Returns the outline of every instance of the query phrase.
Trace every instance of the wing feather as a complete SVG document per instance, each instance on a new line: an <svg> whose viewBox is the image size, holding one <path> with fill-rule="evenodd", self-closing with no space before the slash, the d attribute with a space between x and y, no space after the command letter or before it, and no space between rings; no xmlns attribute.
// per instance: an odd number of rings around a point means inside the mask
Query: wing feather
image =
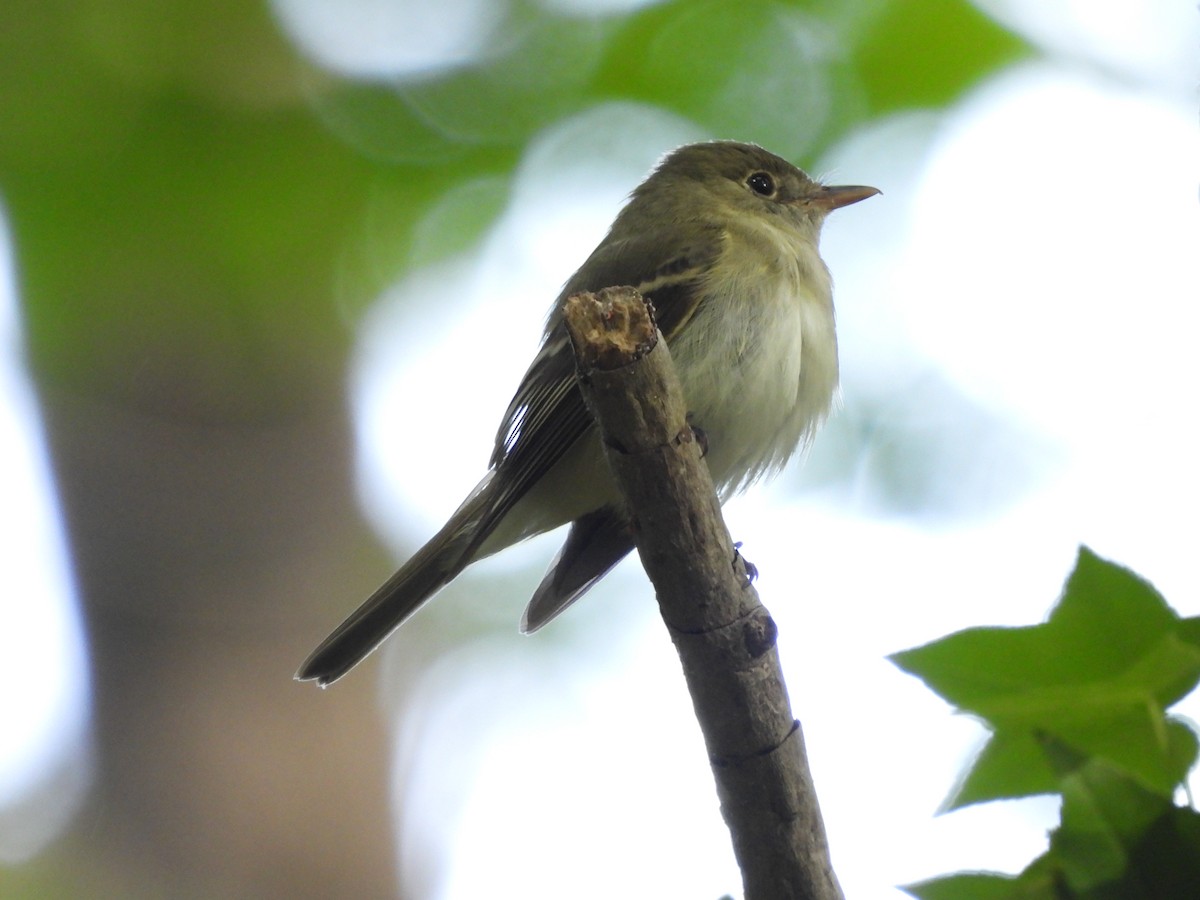
<svg viewBox="0 0 1200 900"><path fill-rule="evenodd" d="M496 473L494 503L480 526L472 550L477 547L520 499L593 425L576 383L574 356L562 317L563 303L572 294L631 284L653 303L659 328L668 341L691 318L697 306L703 283L719 251L721 236L715 229L701 231L701 238L690 243L674 240L669 232L637 240L605 241L565 286L551 314L540 350L525 374L505 414L497 434L490 465ZM636 261L662 260L647 271L638 270ZM670 254L669 247L684 248Z"/></svg>

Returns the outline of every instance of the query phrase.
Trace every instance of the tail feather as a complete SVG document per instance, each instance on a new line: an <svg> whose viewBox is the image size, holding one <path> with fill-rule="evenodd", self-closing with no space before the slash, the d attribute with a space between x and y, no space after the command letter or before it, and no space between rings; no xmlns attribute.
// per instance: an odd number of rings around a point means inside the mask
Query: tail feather
<svg viewBox="0 0 1200 900"><path fill-rule="evenodd" d="M432 596L459 574L475 557L479 543L485 535L478 534L480 523L491 504L487 478L449 519L444 527L317 647L303 664L295 677L301 681L314 680L323 687L339 679L368 655Z"/></svg>
<svg viewBox="0 0 1200 900"><path fill-rule="evenodd" d="M634 541L626 518L611 507L605 507L580 517L573 522L567 539L529 603L521 620L521 633L529 634L541 628L577 600L633 549Z"/></svg>

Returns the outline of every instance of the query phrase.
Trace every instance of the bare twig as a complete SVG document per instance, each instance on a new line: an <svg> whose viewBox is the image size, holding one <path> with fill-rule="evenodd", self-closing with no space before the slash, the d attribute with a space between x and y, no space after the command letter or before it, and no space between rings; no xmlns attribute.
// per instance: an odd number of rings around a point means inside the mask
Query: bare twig
<svg viewBox="0 0 1200 900"><path fill-rule="evenodd" d="M701 449L686 419L687 408L668 351L640 294L631 288L614 288L570 298L565 317L576 351L583 394L604 436L608 459L631 516L641 560L656 590L660 609L679 654L717 784L718 795L742 873L746 900L841 900L842 894L833 871L798 720L793 719L777 653L775 624L761 604L729 536Z"/></svg>

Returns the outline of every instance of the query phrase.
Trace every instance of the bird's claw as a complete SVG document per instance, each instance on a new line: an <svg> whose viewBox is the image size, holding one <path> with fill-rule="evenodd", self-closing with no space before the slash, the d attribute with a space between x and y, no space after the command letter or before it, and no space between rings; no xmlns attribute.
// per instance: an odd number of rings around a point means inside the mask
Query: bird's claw
<svg viewBox="0 0 1200 900"><path fill-rule="evenodd" d="M700 427L692 423L693 413L687 413L687 423L692 433L694 440L699 444L701 451L701 459L708 455L708 440L706 432Z"/></svg>
<svg viewBox="0 0 1200 900"><path fill-rule="evenodd" d="M736 572L737 567L737 563L740 558L746 574L746 587L750 586L757 578L759 573L757 567L743 556L739 551L743 543L739 541L734 543L734 556L733 565Z"/></svg>

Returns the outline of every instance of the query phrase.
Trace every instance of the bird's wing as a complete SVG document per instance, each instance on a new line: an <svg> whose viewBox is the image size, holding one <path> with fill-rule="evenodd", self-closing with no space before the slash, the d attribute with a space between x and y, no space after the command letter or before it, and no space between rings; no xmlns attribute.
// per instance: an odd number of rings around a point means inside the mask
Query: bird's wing
<svg viewBox="0 0 1200 900"><path fill-rule="evenodd" d="M478 532L480 543L525 493L544 475L593 424L576 383L574 356L561 314L566 298L581 291L598 291L606 287L632 285L653 303L659 328L668 341L695 313L702 284L719 252L721 236L716 230L702 232L700 237L684 244L668 229L645 238L605 241L565 286L550 317L542 345L510 403L497 434L491 465L495 472L493 505ZM638 260L658 261L639 270Z"/></svg>

